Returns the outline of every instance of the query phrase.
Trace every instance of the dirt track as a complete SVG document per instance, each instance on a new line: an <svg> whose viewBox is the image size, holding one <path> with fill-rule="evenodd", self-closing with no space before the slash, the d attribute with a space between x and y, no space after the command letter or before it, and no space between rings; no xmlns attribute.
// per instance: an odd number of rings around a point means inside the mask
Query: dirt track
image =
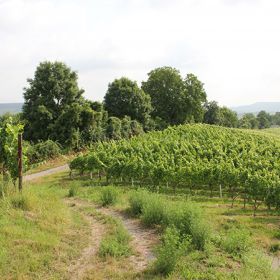
<svg viewBox="0 0 280 280"><path fill-rule="evenodd" d="M24 176L23 179L24 182L29 181L43 177L49 175L64 171L66 171L70 170L68 165L67 164L65 165L50 169L36 173Z"/></svg>

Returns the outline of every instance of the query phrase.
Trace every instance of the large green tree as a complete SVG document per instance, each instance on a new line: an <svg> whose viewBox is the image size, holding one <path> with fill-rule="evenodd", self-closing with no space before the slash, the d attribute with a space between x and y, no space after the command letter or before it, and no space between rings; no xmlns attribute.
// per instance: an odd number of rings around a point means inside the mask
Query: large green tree
<svg viewBox="0 0 280 280"><path fill-rule="evenodd" d="M246 113L240 118L239 123L239 127L241 128L254 129L258 128L258 124L259 125L257 117L252 113Z"/></svg>
<svg viewBox="0 0 280 280"><path fill-rule="evenodd" d="M204 110L203 106L207 100L207 96L203 86L203 83L200 81L198 79L194 74L187 74L187 75L184 81L186 93L187 112L189 117L190 118L196 122L203 122Z"/></svg>
<svg viewBox="0 0 280 280"><path fill-rule="evenodd" d="M133 120L137 120L143 123L148 119L152 109L150 97L143 90L139 88L136 82L124 77L115 80L109 84L107 92L104 99L104 106L110 116L121 118L128 116Z"/></svg>
<svg viewBox="0 0 280 280"><path fill-rule="evenodd" d="M257 116L257 118L259 125L259 129L269 128L270 127L272 122L271 121L271 116L265 111L260 111Z"/></svg>
<svg viewBox="0 0 280 280"><path fill-rule="evenodd" d="M142 83L142 89L151 96L152 104L154 110L152 114L154 118L160 118L163 123L174 125L193 121L198 122L202 121L203 115L203 104L206 100L206 94L204 90L203 85L194 74L188 74L184 81L177 69L170 67L160 67L162 68L157 68L148 73L148 80Z"/></svg>
<svg viewBox="0 0 280 280"><path fill-rule="evenodd" d="M237 127L238 125L238 118L236 112L233 111L226 107L219 107L218 103L216 101L207 102L205 106L204 123L223 126L228 127Z"/></svg>
<svg viewBox="0 0 280 280"><path fill-rule="evenodd" d="M77 143L79 135L84 129L87 129L92 121L94 112L83 97L83 90L78 87L78 77L77 73L73 71L66 65L60 62L50 62L46 61L39 64L37 68L33 79L28 79L29 86L24 89L24 96L23 117L26 121L25 132L25 138L35 142L50 139L58 141L64 145L72 145Z"/></svg>

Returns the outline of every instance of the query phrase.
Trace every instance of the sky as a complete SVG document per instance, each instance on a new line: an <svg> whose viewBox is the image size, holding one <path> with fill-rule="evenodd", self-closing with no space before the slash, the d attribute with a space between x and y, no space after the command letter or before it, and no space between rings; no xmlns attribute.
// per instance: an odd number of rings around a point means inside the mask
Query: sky
<svg viewBox="0 0 280 280"><path fill-rule="evenodd" d="M171 66L179 69L183 78L188 73L193 73L203 82L209 100L217 100L221 105L234 106L264 101L280 101L280 0L125 0L0 0L0 103L23 102L23 88L27 86L27 78L33 78L36 67L41 61L63 61L79 74L79 86L85 90L85 98L102 101L110 81L125 76L139 83L147 79L147 73L156 67Z"/></svg>

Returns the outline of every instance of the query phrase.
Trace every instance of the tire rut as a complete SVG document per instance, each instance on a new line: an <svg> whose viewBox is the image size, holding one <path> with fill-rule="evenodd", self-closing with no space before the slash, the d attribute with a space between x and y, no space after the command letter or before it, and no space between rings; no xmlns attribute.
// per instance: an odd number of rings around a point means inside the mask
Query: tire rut
<svg viewBox="0 0 280 280"><path fill-rule="evenodd" d="M155 246L159 243L159 239L155 229L148 229L142 226L138 219L134 219L127 216L121 212L113 209L99 207L92 203L79 199L75 199L70 201L76 205L74 206L81 207L92 207L98 212L104 215L119 219L123 224L126 229L131 236L132 237L131 244L134 254L129 257L129 262L133 267L136 272L140 272L146 269L149 264L155 259L154 250ZM98 242L94 241L97 248L95 249L95 253L98 249L98 246L96 244L100 244L102 236ZM96 222L100 224L100 220L92 219L92 221ZM104 232L104 224L103 226L103 234Z"/></svg>

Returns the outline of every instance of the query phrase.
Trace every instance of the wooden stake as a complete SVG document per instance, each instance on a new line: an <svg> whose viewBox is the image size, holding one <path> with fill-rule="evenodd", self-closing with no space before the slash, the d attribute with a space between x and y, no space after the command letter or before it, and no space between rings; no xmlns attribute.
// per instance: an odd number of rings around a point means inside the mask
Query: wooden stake
<svg viewBox="0 0 280 280"><path fill-rule="evenodd" d="M22 134L18 134L18 179L19 185L18 185L20 193L22 190L23 185L22 174Z"/></svg>

